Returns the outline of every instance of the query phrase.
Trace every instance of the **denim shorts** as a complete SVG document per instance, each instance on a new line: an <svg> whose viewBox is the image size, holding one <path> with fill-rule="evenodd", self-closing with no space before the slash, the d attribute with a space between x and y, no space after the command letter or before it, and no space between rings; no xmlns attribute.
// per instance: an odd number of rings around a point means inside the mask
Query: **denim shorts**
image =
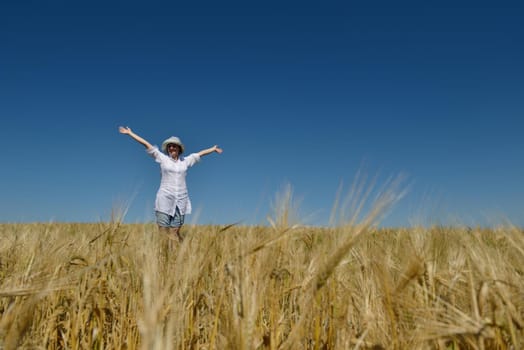
<svg viewBox="0 0 524 350"><path fill-rule="evenodd" d="M155 211L156 218L156 222L158 226L168 228L176 228L181 227L184 223L184 219L185 215L181 215L178 207L177 206L174 216L169 215L165 213L157 211Z"/></svg>

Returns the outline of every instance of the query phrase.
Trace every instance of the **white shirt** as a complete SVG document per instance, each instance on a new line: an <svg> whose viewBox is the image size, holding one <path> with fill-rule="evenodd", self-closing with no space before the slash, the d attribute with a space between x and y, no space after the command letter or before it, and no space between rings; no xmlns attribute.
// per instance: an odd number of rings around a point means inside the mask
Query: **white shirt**
<svg viewBox="0 0 524 350"><path fill-rule="evenodd" d="M169 215L174 216L177 206L181 215L190 214L192 209L185 181L187 169L200 161L200 155L196 153L191 154L186 157L180 157L176 160L161 152L156 146L146 151L160 164L161 172L161 182L156 197L155 206L155 210Z"/></svg>

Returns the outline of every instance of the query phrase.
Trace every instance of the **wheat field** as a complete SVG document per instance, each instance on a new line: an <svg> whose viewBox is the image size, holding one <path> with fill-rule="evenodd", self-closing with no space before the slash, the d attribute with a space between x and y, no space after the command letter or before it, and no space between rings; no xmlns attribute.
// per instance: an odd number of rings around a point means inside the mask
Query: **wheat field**
<svg viewBox="0 0 524 350"><path fill-rule="evenodd" d="M208 226L196 225L184 227L185 240L179 244L160 233L154 224L124 224L119 220L95 224L0 224L0 349L353 349L524 349L524 231L512 226L489 229L462 227L378 228L373 223L374 212L358 222L352 220L330 227L310 227L292 224L285 212L265 226Z"/></svg>

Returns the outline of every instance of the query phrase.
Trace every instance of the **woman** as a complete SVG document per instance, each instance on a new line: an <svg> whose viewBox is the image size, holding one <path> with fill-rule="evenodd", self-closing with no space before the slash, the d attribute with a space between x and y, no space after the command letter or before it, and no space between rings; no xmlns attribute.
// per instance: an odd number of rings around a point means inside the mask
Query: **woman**
<svg viewBox="0 0 524 350"><path fill-rule="evenodd" d="M133 132L130 128L120 126L118 132L128 135L146 148L147 153L151 155L160 165L161 171L161 181L159 189L156 196L155 207L156 220L157 224L161 230L170 235L170 238L182 241L182 237L180 234L180 229L184 223L185 215L191 213L191 203L189 198L185 180L187 169L199 161L201 157L214 152L221 154L223 150L216 145L210 148L199 151L201 152L191 154L186 157L180 156L184 151L184 146L179 138L173 136L165 140L162 144L162 154L156 146L153 146L147 141Z"/></svg>

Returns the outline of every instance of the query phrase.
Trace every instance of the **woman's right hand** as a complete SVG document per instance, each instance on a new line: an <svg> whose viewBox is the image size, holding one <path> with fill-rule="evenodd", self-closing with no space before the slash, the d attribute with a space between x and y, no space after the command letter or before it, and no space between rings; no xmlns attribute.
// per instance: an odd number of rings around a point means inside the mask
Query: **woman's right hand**
<svg viewBox="0 0 524 350"><path fill-rule="evenodd" d="M123 134L128 134L128 135L132 133L131 129L128 127L124 127L120 126L119 128L119 132Z"/></svg>

